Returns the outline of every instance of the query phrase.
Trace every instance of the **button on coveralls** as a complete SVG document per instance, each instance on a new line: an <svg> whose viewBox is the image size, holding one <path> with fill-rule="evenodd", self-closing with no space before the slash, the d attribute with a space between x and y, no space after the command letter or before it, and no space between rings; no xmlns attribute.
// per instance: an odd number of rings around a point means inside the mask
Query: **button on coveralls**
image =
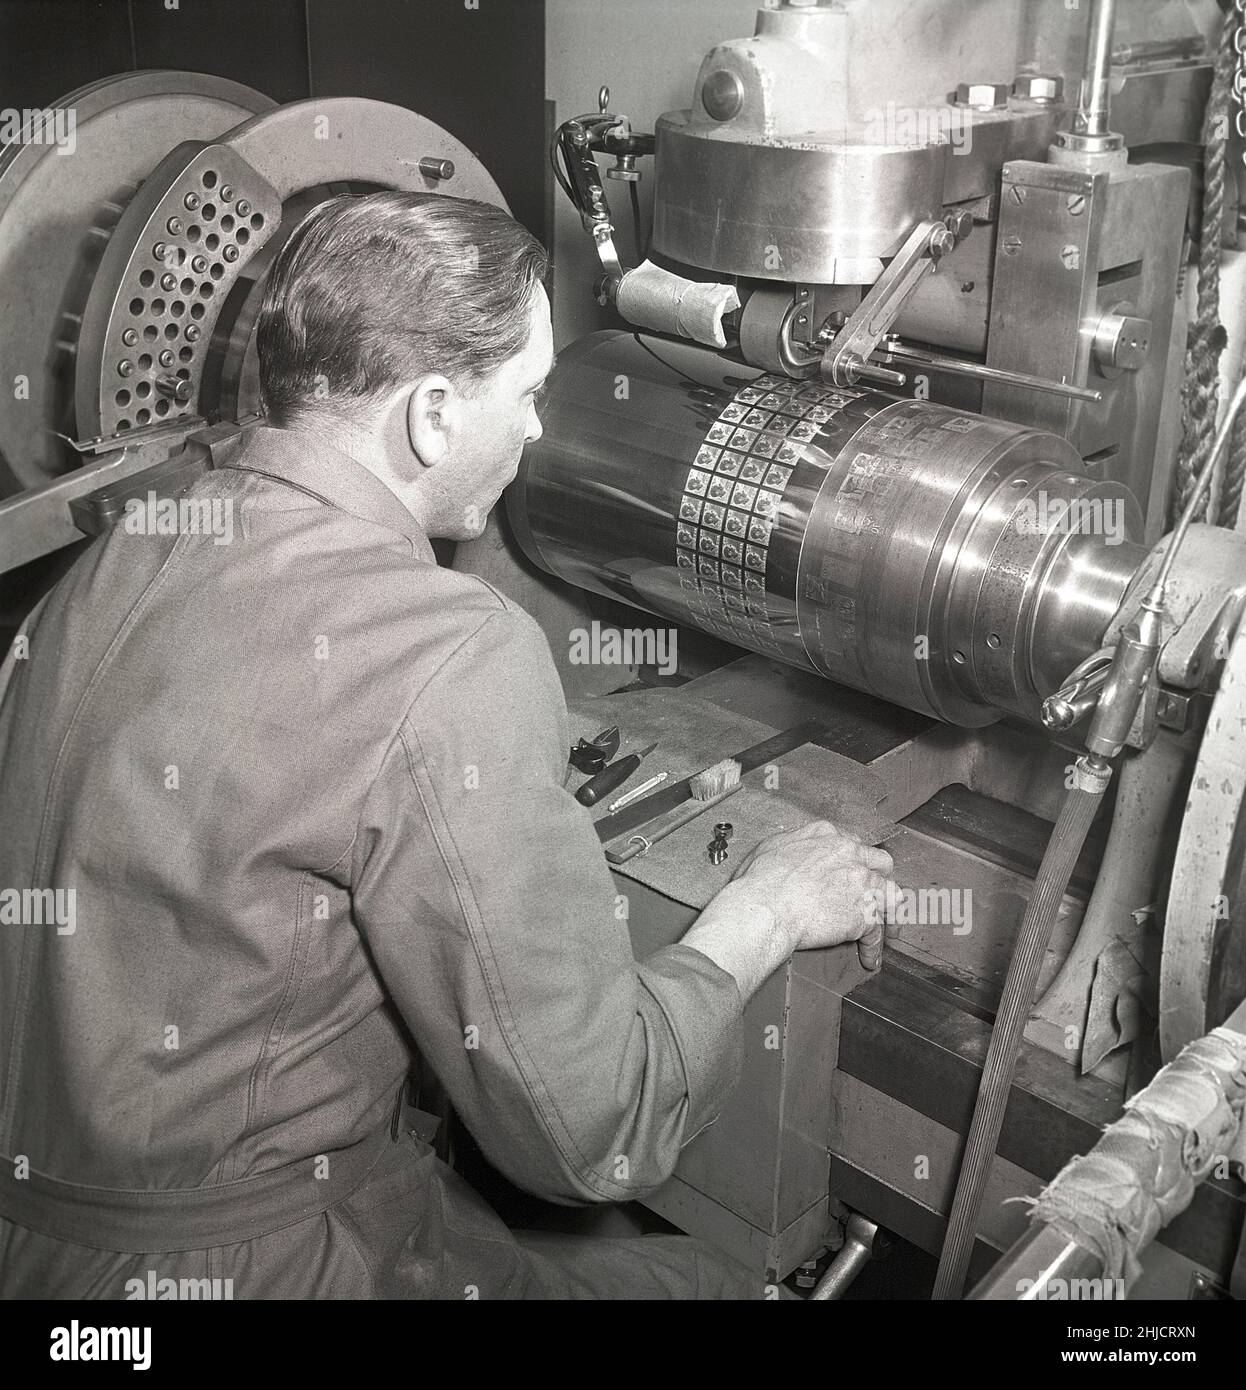
<svg viewBox="0 0 1246 1390"><path fill-rule="evenodd" d="M391 1140L391 1118L416 1045L492 1163L523 1188L563 1204L635 1200L666 1180L684 1143L713 1119L739 1073L741 1000L734 980L700 952L675 944L636 964L590 817L562 787L568 742L565 704L546 640L531 619L479 578L442 568L404 505L366 468L309 433L258 426L190 491L200 519L169 535L150 506L90 545L30 620L28 655L8 658L0 734L0 1297L129 1297L154 1280L228 1280L232 1297L762 1297L762 1285L695 1240L659 1236L612 1241L516 1237L463 1181L409 1134Z"/></svg>

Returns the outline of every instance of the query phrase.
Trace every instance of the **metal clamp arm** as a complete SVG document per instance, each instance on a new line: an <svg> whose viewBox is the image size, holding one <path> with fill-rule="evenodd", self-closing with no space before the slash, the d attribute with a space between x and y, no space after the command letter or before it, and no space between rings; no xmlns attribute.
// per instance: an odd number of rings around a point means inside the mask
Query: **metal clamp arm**
<svg viewBox="0 0 1246 1390"><path fill-rule="evenodd" d="M952 214L947 220L926 220L917 225L875 283L826 349L820 368L822 378L839 386L851 386L863 378L870 379L879 369L872 366L868 359L890 328L904 303L923 277L936 266L939 259L967 236L972 228L972 219L966 214Z"/></svg>
<svg viewBox="0 0 1246 1390"><path fill-rule="evenodd" d="M615 155L618 175L632 181L639 177L633 168L637 154L652 153L653 137L633 134L628 117L608 112L609 91L604 86L599 94L599 112L579 116L563 123L556 132L550 153L553 169L559 183L578 212L584 229L592 236L597 253L606 275L606 293L616 290L624 272L614 242L615 229L594 153L599 151Z"/></svg>

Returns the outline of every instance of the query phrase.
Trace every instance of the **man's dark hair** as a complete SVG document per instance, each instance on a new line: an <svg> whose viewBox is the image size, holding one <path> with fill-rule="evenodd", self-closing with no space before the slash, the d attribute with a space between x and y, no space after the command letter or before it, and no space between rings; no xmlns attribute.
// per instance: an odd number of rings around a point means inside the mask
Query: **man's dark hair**
<svg viewBox="0 0 1246 1390"><path fill-rule="evenodd" d="M422 193L383 192L362 196L339 196L320 205L296 227L270 271L257 329L261 391L269 418L279 426L323 406L351 416L365 410L386 393L428 372L440 372L468 390L525 346L530 329L532 300L549 264L543 246L505 212L489 204Z"/></svg>

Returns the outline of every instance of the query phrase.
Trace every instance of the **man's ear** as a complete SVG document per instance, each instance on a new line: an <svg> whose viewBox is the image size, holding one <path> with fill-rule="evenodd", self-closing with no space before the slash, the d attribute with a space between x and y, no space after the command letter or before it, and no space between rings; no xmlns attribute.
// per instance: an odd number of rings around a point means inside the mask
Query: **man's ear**
<svg viewBox="0 0 1246 1390"><path fill-rule="evenodd" d="M432 374L422 378L415 384L408 397L406 416L409 444L423 466L432 467L442 462L448 456L454 417L457 405L455 389L450 381L442 375Z"/></svg>

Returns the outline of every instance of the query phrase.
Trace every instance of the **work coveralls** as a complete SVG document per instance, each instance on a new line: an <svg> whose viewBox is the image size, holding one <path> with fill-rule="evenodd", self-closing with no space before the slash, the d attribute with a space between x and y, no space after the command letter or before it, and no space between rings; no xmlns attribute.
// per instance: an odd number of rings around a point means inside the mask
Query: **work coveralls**
<svg viewBox="0 0 1246 1390"><path fill-rule="evenodd" d="M235 1297L763 1296L763 1286L691 1239L660 1237L561 1245L516 1239L472 1190L391 1117L416 1046L490 1160L519 1186L560 1203L618 1202L644 1195L670 1175L681 1146L713 1118L738 1074L741 1000L734 980L697 950L674 944L637 965L590 818L565 789L566 710L547 642L533 621L481 579L441 567L409 511L370 471L311 434L260 426L189 494L221 505L176 517L146 504L89 547L30 621L28 655L14 661L0 708L0 888L60 892L11 894L0 934L0 1218L0 1296L131 1297L138 1281L215 1279Z"/></svg>

